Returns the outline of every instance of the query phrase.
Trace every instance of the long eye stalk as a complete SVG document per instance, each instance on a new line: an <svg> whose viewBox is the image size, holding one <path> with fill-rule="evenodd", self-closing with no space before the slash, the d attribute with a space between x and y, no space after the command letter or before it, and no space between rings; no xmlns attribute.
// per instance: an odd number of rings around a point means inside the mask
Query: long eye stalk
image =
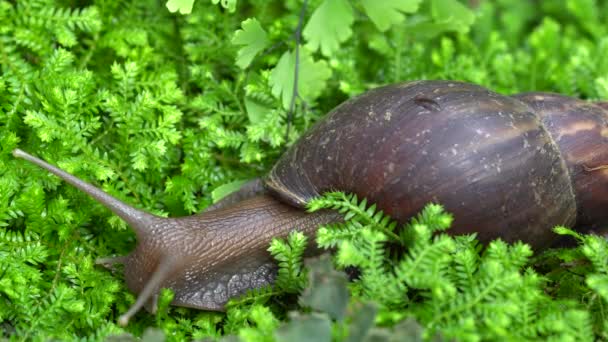
<svg viewBox="0 0 608 342"><path fill-rule="evenodd" d="M54 174L94 198L128 223L136 232L140 237L146 234L150 225L158 217L135 208L112 196L100 189L50 164L20 149L16 149L12 151L13 156L26 160Z"/></svg>

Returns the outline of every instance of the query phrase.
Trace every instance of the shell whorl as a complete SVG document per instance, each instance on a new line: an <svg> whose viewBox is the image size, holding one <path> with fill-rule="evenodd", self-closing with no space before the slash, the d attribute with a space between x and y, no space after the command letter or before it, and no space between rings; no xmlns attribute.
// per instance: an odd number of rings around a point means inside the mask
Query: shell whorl
<svg viewBox="0 0 608 342"><path fill-rule="evenodd" d="M522 93L514 96L518 99L528 104L539 117L559 147L564 161L568 167L577 201L577 225L582 229L588 228L593 229L608 225L608 170L602 167L608 164L608 102L593 103L557 94L545 93Z"/></svg>

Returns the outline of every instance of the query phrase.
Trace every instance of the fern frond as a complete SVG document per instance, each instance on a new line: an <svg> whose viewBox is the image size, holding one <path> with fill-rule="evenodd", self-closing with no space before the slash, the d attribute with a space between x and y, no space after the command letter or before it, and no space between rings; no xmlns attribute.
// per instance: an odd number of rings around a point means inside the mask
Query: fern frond
<svg viewBox="0 0 608 342"><path fill-rule="evenodd" d="M354 241L358 235L361 228L361 226L357 224L347 222L345 223L340 223L330 224L320 227L317 232L317 238L316 240L319 247L327 249L334 248L339 242L344 241Z"/></svg>
<svg viewBox="0 0 608 342"><path fill-rule="evenodd" d="M457 239L457 245L452 256L452 267L448 269L448 275L457 287L462 288L472 287L474 284L476 272L478 271L478 266L480 261L479 250L477 241L469 239Z"/></svg>
<svg viewBox="0 0 608 342"><path fill-rule="evenodd" d="M344 215L344 220L356 224L373 226L374 228L379 230L392 240L399 242L399 237L393 232L397 223L387 216L381 211L376 209L376 204L368 206L366 198L360 202L355 194L346 195L342 192L329 192L320 197L312 199L307 205L307 211L312 212L322 209L333 209Z"/></svg>
<svg viewBox="0 0 608 342"><path fill-rule="evenodd" d="M583 253L592 263L596 271L604 274L608 275L608 243L603 237L595 235L588 235L585 236L583 245L581 249Z"/></svg>
<svg viewBox="0 0 608 342"><path fill-rule="evenodd" d="M230 300L226 305L226 309L230 311L231 308L245 307L250 305L261 304L265 303L269 299L273 296L280 294L273 286L270 285L261 287L248 290L242 295L238 297L230 299Z"/></svg>
<svg viewBox="0 0 608 342"><path fill-rule="evenodd" d="M361 269L361 277L359 281L363 290L361 294L366 298L372 299L385 306L389 307L398 305L403 306L408 300L406 288L402 284L399 279L393 276L390 271L390 264L387 265L386 258L385 243L387 239L383 233L367 228L363 228L356 245L360 254L357 258L359 262L353 264Z"/></svg>
<svg viewBox="0 0 608 342"><path fill-rule="evenodd" d="M440 279L446 276L446 270L451 260L451 254L454 250L455 246L454 241L449 237L445 235L439 235L432 242L424 241L418 241L412 246L404 257L397 266L396 271L396 277L401 281L413 288L423 289L427 289L439 283Z"/></svg>
<svg viewBox="0 0 608 342"><path fill-rule="evenodd" d="M401 230L399 239L405 246L416 240L424 241L429 239L436 231L443 231L449 228L453 220L451 214L445 212L441 205L431 203L424 207L422 211L414 217L406 224L405 228Z"/></svg>
<svg viewBox="0 0 608 342"><path fill-rule="evenodd" d="M291 231L285 242L278 239L273 239L268 250L278 263L279 267L275 283L278 289L287 293L297 293L302 290L306 282L306 274L303 270L303 256L307 246L307 238L303 233L296 231Z"/></svg>

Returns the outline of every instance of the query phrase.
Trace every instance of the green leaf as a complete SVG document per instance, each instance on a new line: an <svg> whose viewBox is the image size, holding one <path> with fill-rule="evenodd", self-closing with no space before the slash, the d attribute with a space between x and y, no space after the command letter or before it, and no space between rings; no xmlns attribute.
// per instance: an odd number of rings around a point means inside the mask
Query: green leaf
<svg viewBox="0 0 608 342"><path fill-rule="evenodd" d="M347 0L325 0L313 13L303 32L304 37L307 39L309 48L314 52L320 48L323 55L330 56L334 54L338 49L340 43L345 41L352 36L352 32L351 27L354 21L353 10Z"/></svg>
<svg viewBox="0 0 608 342"><path fill-rule="evenodd" d="M302 314L292 312L290 315L290 322L287 324L279 328L275 333L276 340L280 342L327 342L331 341L331 320L324 314L315 313L308 315L300 315Z"/></svg>
<svg viewBox="0 0 608 342"><path fill-rule="evenodd" d="M351 342L364 341L368 335L369 331L374 325L374 320L378 310L377 305L370 303L355 303L351 309L352 313L350 323L348 327L348 335L345 342Z"/></svg>
<svg viewBox="0 0 608 342"><path fill-rule="evenodd" d="M248 117L250 123L255 124L261 123L267 115L271 112L271 108L264 105L253 99L245 98L244 102Z"/></svg>
<svg viewBox="0 0 608 342"><path fill-rule="evenodd" d="M235 11L236 10L236 6L237 0L212 0L213 5L214 4L217 4L221 2L222 7L228 9L231 13Z"/></svg>
<svg viewBox="0 0 608 342"><path fill-rule="evenodd" d="M241 23L242 29L236 31L232 40L232 43L236 45L243 45L238 51L236 59L236 64L243 69L248 67L255 56L267 46L269 42L266 33L256 18L249 18Z"/></svg>
<svg viewBox="0 0 608 342"><path fill-rule="evenodd" d="M404 20L404 13L413 13L417 11L422 0L385 0L381 1L375 0L360 0L368 16L380 31L386 31L392 26L401 22Z"/></svg>
<svg viewBox="0 0 608 342"><path fill-rule="evenodd" d="M399 341L420 342L424 341L423 336L423 329L419 323L413 318L409 318L396 325L392 328L392 341Z"/></svg>
<svg viewBox="0 0 608 342"><path fill-rule="evenodd" d="M168 0L166 4L167 9L172 13L178 12L182 14L190 14L192 10L194 2L194 0Z"/></svg>
<svg viewBox="0 0 608 342"><path fill-rule="evenodd" d="M602 274L592 274L587 277L586 281L589 287L594 290L603 298L608 301L608 275Z"/></svg>
<svg viewBox="0 0 608 342"><path fill-rule="evenodd" d="M309 52L304 49L300 49L299 71L298 92L301 97L306 101L312 102L323 92L326 87L326 82L331 75L331 71L326 62L322 60L315 62ZM272 71L269 80L272 90L272 94L282 100L283 107L288 109L293 95L295 62L295 53L287 50L281 57L277 65Z"/></svg>
<svg viewBox="0 0 608 342"><path fill-rule="evenodd" d="M568 235L573 237L580 241L584 240L583 239L583 236L579 233L569 228L562 226L557 226L553 228L553 230L556 234L563 235Z"/></svg>
<svg viewBox="0 0 608 342"><path fill-rule="evenodd" d="M165 335L162 330L155 328L146 328L142 336L142 342L163 342L166 340Z"/></svg>
<svg viewBox="0 0 608 342"><path fill-rule="evenodd" d="M600 99L608 99L608 77L599 77L595 80L596 90L597 94Z"/></svg>
<svg viewBox="0 0 608 342"><path fill-rule="evenodd" d="M475 20L475 15L470 9L457 0L432 0L431 5L431 12L434 19L438 24L449 25L450 29L464 33L468 32L469 28Z"/></svg>
<svg viewBox="0 0 608 342"><path fill-rule="evenodd" d="M334 270L330 259L327 254L318 258L308 261L307 264L310 268L309 277L309 284L300 297L300 304L311 307L312 309L327 313L331 318L340 321L344 318L349 298L349 293L347 289L348 279L344 273Z"/></svg>
<svg viewBox="0 0 608 342"><path fill-rule="evenodd" d="M236 191L241 188L242 185L249 181L250 180L237 180L232 182L221 185L213 190L211 193L213 203L215 203L231 193Z"/></svg>

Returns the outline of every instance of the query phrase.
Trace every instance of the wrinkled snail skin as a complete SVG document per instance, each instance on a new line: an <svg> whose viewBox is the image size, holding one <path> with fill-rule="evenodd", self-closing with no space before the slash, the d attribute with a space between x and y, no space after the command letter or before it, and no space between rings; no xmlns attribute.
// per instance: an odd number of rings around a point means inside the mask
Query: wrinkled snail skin
<svg viewBox="0 0 608 342"><path fill-rule="evenodd" d="M308 213L303 209L310 199L327 191L338 190L364 197L403 224L430 202L441 203L455 218L451 234L474 233L484 242L497 238L511 242L521 240L537 248L548 247L557 237L551 230L555 225L576 226L584 229L606 229L608 221L608 102L592 103L554 94L532 93L504 96L477 85L453 81L418 81L377 88L345 102L323 118L283 155L263 180L254 180L200 214L179 218L161 218L136 209L81 180L20 150L14 150L14 154L50 171L95 198L122 218L135 230L138 240L136 248L128 256L102 259L103 264L123 263L127 286L138 295L136 302L118 321L124 325L143 305L154 311L159 288L164 287L174 290L174 305L210 310L222 310L228 299L273 282L277 267L266 249L273 237L286 237L294 227L312 238L319 225L340 221L341 216L332 210ZM308 255L319 253L311 246Z"/></svg>
<svg viewBox="0 0 608 342"><path fill-rule="evenodd" d="M234 205L230 205L197 215L171 219L161 219L142 239L125 263L125 278L128 286L134 293L141 293L148 281L146 275L151 274L161 264L167 260L175 259L171 264L171 272L161 286L174 290L174 305L210 310L222 310L228 299L243 294L246 290L272 284L275 274L273 260L267 250L271 240L275 237L285 238L291 229L298 229L311 238L314 234L317 226L335 221L339 218L336 213L328 211L311 214L280 202L268 195L263 194L247 198ZM314 254L315 250L311 249L308 254Z"/></svg>

